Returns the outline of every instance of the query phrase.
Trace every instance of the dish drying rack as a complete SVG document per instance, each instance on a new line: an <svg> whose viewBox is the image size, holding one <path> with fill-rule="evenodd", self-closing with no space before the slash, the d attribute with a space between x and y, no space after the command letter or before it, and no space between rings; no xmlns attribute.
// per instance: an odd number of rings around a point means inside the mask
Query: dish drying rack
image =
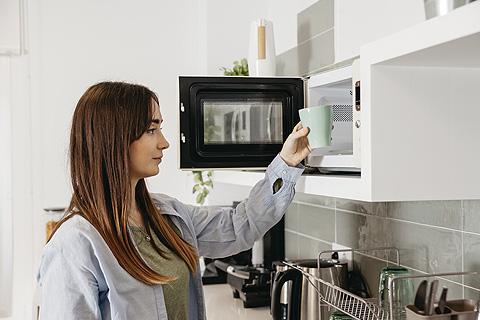
<svg viewBox="0 0 480 320"><path fill-rule="evenodd" d="M283 261L284 264L301 272L303 275L315 289L319 295L322 302L340 311L357 320L400 320L398 319L393 319L393 303L393 298L391 294L388 295L389 309L386 310L379 306L377 298L365 299L358 296L329 282L319 278L302 270L302 268L288 262ZM321 251L318 255L318 266L320 264L321 257L325 254L330 253L352 252L352 264L354 260L354 253L359 252L392 251L396 253L396 265L400 266L400 258L399 249L394 247L378 247L380 248L329 250ZM419 275L408 275L395 277L388 282L388 292L391 293L395 282L405 279L422 278L460 275L479 274L476 272L456 272L452 273L443 273Z"/></svg>

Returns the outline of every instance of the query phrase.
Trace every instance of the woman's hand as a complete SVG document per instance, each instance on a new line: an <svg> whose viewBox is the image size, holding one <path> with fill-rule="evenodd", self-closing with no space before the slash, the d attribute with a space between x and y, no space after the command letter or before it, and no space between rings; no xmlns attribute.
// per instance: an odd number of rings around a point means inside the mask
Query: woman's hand
<svg viewBox="0 0 480 320"><path fill-rule="evenodd" d="M294 128L291 134L287 138L284 144L280 153L280 157L290 166L296 167L311 151L308 141L307 136L310 131L308 127L304 128L300 122L294 127Z"/></svg>

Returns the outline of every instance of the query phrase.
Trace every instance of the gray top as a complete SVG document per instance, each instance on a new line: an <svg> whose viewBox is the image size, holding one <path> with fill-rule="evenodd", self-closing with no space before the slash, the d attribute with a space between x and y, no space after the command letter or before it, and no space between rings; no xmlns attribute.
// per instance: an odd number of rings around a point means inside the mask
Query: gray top
<svg viewBox="0 0 480 320"><path fill-rule="evenodd" d="M42 300L40 310L40 320L57 319L104 319L127 320L131 319L154 320L166 320L167 316L162 285L147 285L135 279L122 268L99 233L86 219L77 215L63 224L44 248L41 263L37 277L41 290ZM184 204L174 198L160 194L151 194L162 214L168 214L175 225L179 230L183 239L197 249L200 256L215 258L229 256L251 248L255 240L259 239L274 225L280 220L294 197L294 186L303 171L303 166L289 167L278 155L267 168L265 177L252 188L248 198L234 208L192 206ZM189 285L189 320L205 319L205 307L200 273L198 269L195 274L190 274ZM279 178L283 180L283 186L274 195L273 188L274 182Z"/></svg>

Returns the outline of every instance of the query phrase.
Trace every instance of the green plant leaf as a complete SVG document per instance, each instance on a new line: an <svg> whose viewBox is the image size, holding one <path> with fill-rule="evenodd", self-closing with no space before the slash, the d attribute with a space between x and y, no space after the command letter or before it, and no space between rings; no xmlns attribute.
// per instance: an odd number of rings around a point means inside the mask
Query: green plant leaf
<svg viewBox="0 0 480 320"><path fill-rule="evenodd" d="M224 72L224 75L229 76L248 76L248 62L246 58L243 58L239 61L235 61L233 62L233 66L231 69L223 67L219 68Z"/></svg>
<svg viewBox="0 0 480 320"><path fill-rule="evenodd" d="M205 200L205 198L202 193L199 193L196 197L196 202L199 204L203 204Z"/></svg>
<svg viewBox="0 0 480 320"><path fill-rule="evenodd" d="M198 184L201 184L202 183L201 176L197 174L195 175L194 176L194 182Z"/></svg>
<svg viewBox="0 0 480 320"><path fill-rule="evenodd" d="M203 196L206 198L207 197L209 193L209 189L208 188L204 188L202 191Z"/></svg>

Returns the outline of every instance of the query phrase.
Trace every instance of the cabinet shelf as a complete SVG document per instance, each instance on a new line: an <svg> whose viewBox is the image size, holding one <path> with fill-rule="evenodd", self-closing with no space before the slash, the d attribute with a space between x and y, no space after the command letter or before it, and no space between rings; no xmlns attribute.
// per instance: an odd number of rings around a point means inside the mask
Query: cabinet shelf
<svg viewBox="0 0 480 320"><path fill-rule="evenodd" d="M296 191L305 193L329 196L340 198L346 198L356 200L364 200L367 195L364 192L361 185L362 182L360 176L345 176L321 175L303 175L296 184ZM222 183L239 185L243 186L252 187L265 176L265 172L236 171L215 171L214 178L215 183Z"/></svg>
<svg viewBox="0 0 480 320"><path fill-rule="evenodd" d="M480 67L480 3L476 2L459 8L446 15L431 19L361 47L360 53L362 60L371 65L380 64L384 65L397 66L440 67L475 68Z"/></svg>

